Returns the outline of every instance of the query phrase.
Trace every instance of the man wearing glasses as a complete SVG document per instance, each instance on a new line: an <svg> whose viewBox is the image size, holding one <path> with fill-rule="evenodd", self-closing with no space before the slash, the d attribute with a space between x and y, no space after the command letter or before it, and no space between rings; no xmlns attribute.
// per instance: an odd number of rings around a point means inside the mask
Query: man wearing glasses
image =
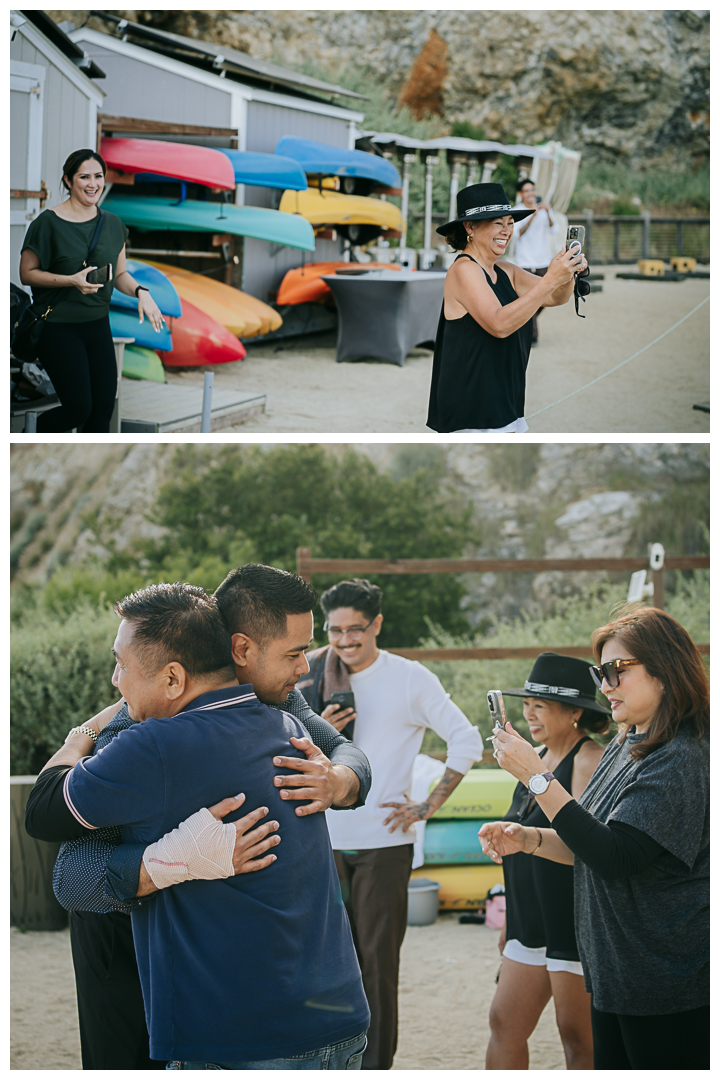
<svg viewBox="0 0 720 1080"><path fill-rule="evenodd" d="M397 1008L399 956L407 922L407 888L412 863L416 821L428 819L440 807L482 753L481 736L447 694L436 676L421 664L377 648L377 638L382 627L381 590L366 580L355 579L337 584L320 596L330 645L309 654L310 673L296 685L312 708L357 744L370 761L374 783L364 806L354 811L352 823L342 820L348 816L329 810L326 815L340 881L353 932L372 1017L362 1069L390 1069L397 1044ZM410 800L413 763L429 727L448 743L447 769L433 791L422 804Z"/></svg>

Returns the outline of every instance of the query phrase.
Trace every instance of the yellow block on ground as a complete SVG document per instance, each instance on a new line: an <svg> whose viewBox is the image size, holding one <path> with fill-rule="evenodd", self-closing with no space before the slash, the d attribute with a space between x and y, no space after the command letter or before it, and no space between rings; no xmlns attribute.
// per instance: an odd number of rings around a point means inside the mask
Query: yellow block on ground
<svg viewBox="0 0 720 1080"><path fill-rule="evenodd" d="M685 257L675 256L670 259L670 264L673 270L680 273L694 273L697 265L697 259L690 257Z"/></svg>
<svg viewBox="0 0 720 1080"><path fill-rule="evenodd" d="M491 865L469 866L448 866L426 865L412 872L411 877L422 877L440 883L439 904L441 910L462 910L469 909L476 910L484 903L490 889L497 884L504 884L504 879L502 866Z"/></svg>
<svg viewBox="0 0 720 1080"><path fill-rule="evenodd" d="M639 273L646 276L663 276L665 272L665 266L663 260L644 259L640 259L637 264Z"/></svg>
<svg viewBox="0 0 720 1080"><path fill-rule="evenodd" d="M502 819L510 806L517 781L504 770L494 769L471 769L464 777L442 806L436 812L433 816L435 820L450 819Z"/></svg>

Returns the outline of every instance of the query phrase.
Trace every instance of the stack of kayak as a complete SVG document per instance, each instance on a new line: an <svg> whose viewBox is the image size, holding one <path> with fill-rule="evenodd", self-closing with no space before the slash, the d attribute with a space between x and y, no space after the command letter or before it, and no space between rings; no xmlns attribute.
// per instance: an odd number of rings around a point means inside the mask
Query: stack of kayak
<svg viewBox="0 0 720 1080"><path fill-rule="evenodd" d="M471 769L447 800L427 823L424 836L424 866L413 872L412 877L428 877L440 883L439 901L441 910L477 910L483 905L490 889L504 881L502 867L495 864L483 853L477 837L478 831L485 822L502 819L509 808L516 783L514 778L500 769Z"/></svg>
<svg viewBox="0 0 720 1080"><path fill-rule="evenodd" d="M311 223L317 236L330 227L353 244L363 245L380 236L399 236L403 228L403 219L399 208L383 199L370 197L371 192L398 193L402 181L393 165L383 157L361 151L343 149L306 139L285 136L276 145L276 154L295 160L310 180L307 190L286 190L280 202L280 211L301 216ZM340 190L331 190L327 184L330 179L332 187Z"/></svg>

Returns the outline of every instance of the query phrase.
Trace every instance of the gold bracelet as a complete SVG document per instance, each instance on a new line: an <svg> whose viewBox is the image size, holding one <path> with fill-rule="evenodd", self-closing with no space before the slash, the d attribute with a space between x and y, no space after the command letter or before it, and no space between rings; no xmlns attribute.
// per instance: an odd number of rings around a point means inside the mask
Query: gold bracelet
<svg viewBox="0 0 720 1080"><path fill-rule="evenodd" d="M538 835L538 842L535 848L530 854L536 854L540 847L542 843L542 833L538 827L534 827Z"/></svg>
<svg viewBox="0 0 720 1080"><path fill-rule="evenodd" d="M95 742L97 742L98 734L93 729L86 725L77 727L73 727L66 737L65 742L67 743L69 739L78 734L82 734L90 737Z"/></svg>

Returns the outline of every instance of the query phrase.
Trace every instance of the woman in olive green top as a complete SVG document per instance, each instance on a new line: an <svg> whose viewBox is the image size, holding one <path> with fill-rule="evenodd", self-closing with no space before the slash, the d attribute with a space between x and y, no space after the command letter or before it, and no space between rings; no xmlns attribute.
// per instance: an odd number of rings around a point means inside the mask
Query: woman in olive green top
<svg viewBox="0 0 720 1080"><path fill-rule="evenodd" d="M137 296L140 322L146 317L159 332L163 317L146 287L138 286L126 269L125 243L129 232L117 216L106 212L102 230L89 266L83 267L97 226L98 203L104 186L106 167L100 155L86 148L72 153L64 165L62 181L70 196L65 202L40 214L28 229L23 246L20 267L21 282L32 287L34 305L39 313L45 310L56 289L63 288L61 301L56 299L43 330L38 357L55 387L61 406L39 414L37 430L44 432L108 432L116 397L117 371L109 319L110 300L114 287L124 294ZM90 285L86 279L91 270L111 263L113 277L106 285Z"/></svg>

